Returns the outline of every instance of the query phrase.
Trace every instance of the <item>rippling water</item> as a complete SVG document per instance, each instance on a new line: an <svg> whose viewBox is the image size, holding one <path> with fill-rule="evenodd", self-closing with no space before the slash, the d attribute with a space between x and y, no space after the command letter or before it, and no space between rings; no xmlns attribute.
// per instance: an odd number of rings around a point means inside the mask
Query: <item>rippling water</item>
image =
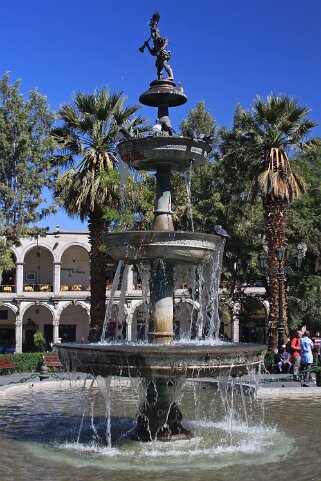
<svg viewBox="0 0 321 481"><path fill-rule="evenodd" d="M88 397L88 389L76 387L39 392L30 389L0 402L0 450L1 454L0 479L14 481L58 481L147 480L171 479L180 480L207 481L280 480L321 481L320 444L321 416L320 401L303 399L257 402L248 398L244 401L237 394L221 397L213 389L202 389L198 386L186 386L180 402L184 418L184 425L194 433L193 440L170 443L138 443L130 440L129 434L134 427L134 418L139 402L140 393L137 385L119 383L112 387L111 420L112 447L108 447L108 432L106 420L106 401L97 388L93 389Z"/></svg>

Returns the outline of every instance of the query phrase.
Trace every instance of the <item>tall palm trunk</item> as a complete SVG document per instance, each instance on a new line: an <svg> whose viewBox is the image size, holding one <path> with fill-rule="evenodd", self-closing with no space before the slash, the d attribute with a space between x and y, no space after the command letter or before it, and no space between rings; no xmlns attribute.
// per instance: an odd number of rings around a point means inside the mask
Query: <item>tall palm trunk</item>
<svg viewBox="0 0 321 481"><path fill-rule="evenodd" d="M93 211L89 213L89 219L88 223L89 229L89 238L91 246L91 253L90 257L91 263L90 267L91 289L91 314L89 340L92 342L97 342L100 338L104 321L105 313L106 286L107 274L107 259L105 245L106 247L107 226L106 221L103 220L102 215L102 211L98 206Z"/></svg>
<svg viewBox="0 0 321 481"><path fill-rule="evenodd" d="M286 248L286 231L288 210L286 201L282 199L273 199L269 197L263 200L263 204L265 220L265 231L268 250L268 266L270 271L275 272L269 276L269 290L268 295L270 302L269 329L268 330L268 346L272 351L278 344L278 332L279 310L279 285L277 272L279 265L277 255L277 250L279 247ZM284 288L284 282L285 276L284 267L284 257L281 263L281 269L283 277L282 302L283 300L283 317L285 329L285 335L289 334L288 333L287 304L286 297L286 292Z"/></svg>

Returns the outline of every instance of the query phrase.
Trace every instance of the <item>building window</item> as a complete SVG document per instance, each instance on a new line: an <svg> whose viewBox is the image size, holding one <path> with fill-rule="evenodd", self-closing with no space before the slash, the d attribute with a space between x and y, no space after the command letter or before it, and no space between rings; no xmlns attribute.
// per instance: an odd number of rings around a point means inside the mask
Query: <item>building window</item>
<svg viewBox="0 0 321 481"><path fill-rule="evenodd" d="M0 320L8 320L8 311L6 310L0 310Z"/></svg>
<svg viewBox="0 0 321 481"><path fill-rule="evenodd" d="M25 274L25 280L28 282L35 282L36 280L36 272L32 271L27 271Z"/></svg>

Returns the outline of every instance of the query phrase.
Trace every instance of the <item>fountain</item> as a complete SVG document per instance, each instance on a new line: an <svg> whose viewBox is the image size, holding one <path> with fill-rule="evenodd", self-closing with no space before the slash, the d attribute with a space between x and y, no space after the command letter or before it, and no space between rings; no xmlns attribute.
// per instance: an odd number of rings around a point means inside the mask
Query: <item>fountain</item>
<svg viewBox="0 0 321 481"><path fill-rule="evenodd" d="M172 219L170 184L171 171L186 171L192 165L200 165L207 157L212 148L204 139L176 136L169 117L169 108L183 105L187 100L182 87L173 81L173 72L168 63L171 53L165 50L169 40L161 37L158 28L160 16L156 12L150 21L152 48L147 40L139 50L143 52L145 48L156 58L157 80L152 81L149 89L140 96L140 101L143 105L156 107L158 111L157 123L148 137L135 138L127 132L128 139L118 144L118 152L122 160L135 170L156 171L156 196L152 231L111 233L108 237L107 246L108 252L114 260L130 264L140 263L148 267L150 273L149 286L148 342L141 345L128 343L74 344L56 344L61 360L72 369L103 377L116 376L145 379L146 396L136 417L137 423L134 438L138 440L179 440L192 438L192 433L182 426L182 414L175 400L175 395L184 379L196 377L239 376L247 372L249 366L258 365L265 346L229 344L214 345L210 342L200 342L181 344L173 342L174 300L174 267L179 264L198 266L200 271L212 267L220 271L225 240L224 235L213 235L191 232L175 232ZM204 314L199 330L200 337L206 332L211 339L215 333L214 319L217 314L216 304L213 300L218 294L218 276L206 294L203 308ZM207 287L204 279L200 289L205 291ZM163 70L169 75L163 80Z"/></svg>

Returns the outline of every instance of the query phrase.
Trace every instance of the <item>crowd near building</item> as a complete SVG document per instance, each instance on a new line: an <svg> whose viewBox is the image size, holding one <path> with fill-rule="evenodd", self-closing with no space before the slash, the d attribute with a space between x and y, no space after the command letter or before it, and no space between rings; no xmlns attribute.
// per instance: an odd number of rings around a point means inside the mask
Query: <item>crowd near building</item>
<svg viewBox="0 0 321 481"><path fill-rule="evenodd" d="M11 249L15 267L11 272L3 272L0 287L0 347L21 352L34 351L33 338L35 332L39 331L44 335L48 350L53 343L62 342L82 342L88 340L90 317L90 248L88 233L80 232L60 231L57 225L57 230L42 237L21 239L21 245ZM246 286L242 291L244 298L240 298L226 305L224 284L220 289L220 335L237 342L266 342L266 321L268 314L268 304L264 297L265 289L259 286ZM118 313L118 304L121 294L120 285L116 293L107 334L115 339L139 340L145 336L144 309L139 273L135 267L130 267L125 280L125 300L123 312ZM191 322L197 321L199 304L191 298L188 279L186 283L179 285L175 291L174 330L178 336L188 336L191 331ZM116 264L110 259L106 289L106 304L108 304Z"/></svg>

